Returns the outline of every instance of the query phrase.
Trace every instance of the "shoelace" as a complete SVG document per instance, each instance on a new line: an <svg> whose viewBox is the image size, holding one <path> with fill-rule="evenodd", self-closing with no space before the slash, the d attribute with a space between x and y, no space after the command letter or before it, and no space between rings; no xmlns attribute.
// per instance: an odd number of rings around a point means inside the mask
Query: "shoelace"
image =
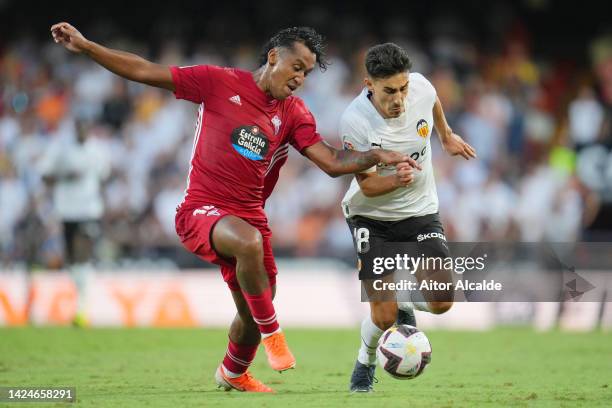
<svg viewBox="0 0 612 408"><path fill-rule="evenodd" d="M282 337L280 336L274 336L271 339L269 348L275 350L281 349L284 349L284 342Z"/></svg>
<svg viewBox="0 0 612 408"><path fill-rule="evenodd" d="M276 348L281 347L279 346L280 340L280 336L271 336L270 340L270 347L275 349Z"/></svg>
<svg viewBox="0 0 612 408"><path fill-rule="evenodd" d="M377 378L372 374L373 369L372 371L369 367L365 369L361 370L360 369L357 375L357 379L359 384L365 384L367 380L367 385L369 386L372 382L377 383L379 382Z"/></svg>
<svg viewBox="0 0 612 408"><path fill-rule="evenodd" d="M241 381L242 383L249 382L251 381L253 377L251 376L250 372L246 371L244 374L244 376Z"/></svg>
<svg viewBox="0 0 612 408"><path fill-rule="evenodd" d="M259 382L260 381L254 379L252 375L251 375L249 371L245 372L244 376L241 380L240 383L243 384L249 383L249 382L257 384L257 387L262 388L263 386L263 384Z"/></svg>

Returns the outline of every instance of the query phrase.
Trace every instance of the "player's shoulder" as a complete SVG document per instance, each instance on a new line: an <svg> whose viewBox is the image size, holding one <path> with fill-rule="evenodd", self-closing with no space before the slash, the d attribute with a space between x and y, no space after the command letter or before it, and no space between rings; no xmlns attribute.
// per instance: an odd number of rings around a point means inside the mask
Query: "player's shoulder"
<svg viewBox="0 0 612 408"><path fill-rule="evenodd" d="M283 106L282 110L292 117L297 118L308 118L314 120L314 117L311 111L303 99L298 96L292 95L281 101L280 102Z"/></svg>
<svg viewBox="0 0 612 408"><path fill-rule="evenodd" d="M435 88L431 83L423 74L416 72L411 72L409 75L409 84L410 92L415 92L419 94L423 93L427 95L435 95Z"/></svg>
<svg viewBox="0 0 612 408"><path fill-rule="evenodd" d="M229 79L242 80L247 78L251 76L251 73L238 68L232 67L225 67L213 65L209 65L211 72L220 77L223 77Z"/></svg>
<svg viewBox="0 0 612 408"><path fill-rule="evenodd" d="M214 65L206 64L197 64L191 65L177 66L176 69L181 70L187 70L195 75L207 76L211 76L216 78L223 79L223 77L229 78L240 79L241 70L231 67L226 67Z"/></svg>
<svg viewBox="0 0 612 408"><path fill-rule="evenodd" d="M410 72L409 75L409 81L411 82L411 86L413 84L421 86L427 85L427 84L431 85L431 84L427 78L422 74L418 72Z"/></svg>

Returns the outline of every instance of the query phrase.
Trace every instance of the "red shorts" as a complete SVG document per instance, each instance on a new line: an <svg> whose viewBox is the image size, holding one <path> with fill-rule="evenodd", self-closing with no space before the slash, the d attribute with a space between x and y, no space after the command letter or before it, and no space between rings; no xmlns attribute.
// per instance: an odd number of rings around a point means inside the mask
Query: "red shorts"
<svg viewBox="0 0 612 408"><path fill-rule="evenodd" d="M232 291L240 290L235 268L236 262L234 258L227 258L217 253L212 244L212 232L215 225L220 219L232 213L211 205L206 205L196 208L179 208L176 214L175 221L176 231L183 245L190 251L205 261L220 265L223 278ZM274 259L271 242L271 232L265 220L257 220L240 217L259 230L263 238L264 263L268 276L270 286L275 285L276 281L277 268Z"/></svg>

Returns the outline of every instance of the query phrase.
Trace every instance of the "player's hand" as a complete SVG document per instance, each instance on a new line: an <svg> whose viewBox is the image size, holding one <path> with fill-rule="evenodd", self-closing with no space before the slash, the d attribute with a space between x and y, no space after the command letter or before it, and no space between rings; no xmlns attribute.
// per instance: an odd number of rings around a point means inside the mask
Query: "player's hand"
<svg viewBox="0 0 612 408"><path fill-rule="evenodd" d="M443 149L452 156L460 155L467 160L477 157L475 149L470 145L463 140L460 136L452 132L445 140L442 144Z"/></svg>
<svg viewBox="0 0 612 408"><path fill-rule="evenodd" d="M421 166L413 159L406 155L393 151L386 150L382 149L377 149L376 151L378 155L378 162L389 165L397 165L401 163L406 163L411 167L420 170L422 170Z"/></svg>
<svg viewBox="0 0 612 408"><path fill-rule="evenodd" d="M84 51L87 45L88 41L78 30L71 25L65 22L60 22L62 23L54 24L51 28L51 33L55 42L60 44L69 50L73 52L79 53Z"/></svg>
<svg viewBox="0 0 612 408"><path fill-rule="evenodd" d="M408 163L403 162L396 165L395 183L397 187L406 187L414 180L413 169Z"/></svg>

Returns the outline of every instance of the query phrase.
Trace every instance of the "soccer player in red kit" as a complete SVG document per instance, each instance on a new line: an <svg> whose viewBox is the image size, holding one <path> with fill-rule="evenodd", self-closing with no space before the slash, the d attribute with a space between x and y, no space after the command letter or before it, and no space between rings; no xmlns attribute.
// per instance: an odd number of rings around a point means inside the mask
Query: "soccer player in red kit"
<svg viewBox="0 0 612 408"><path fill-rule="evenodd" d="M264 47L259 68L254 72L204 65L184 67L168 67L150 62L133 54L107 48L88 40L70 24L63 22L51 26L53 39L71 51L85 54L102 66L124 78L173 91L176 97L200 104L185 197L177 209L176 230L184 246L204 260L220 265L223 278L229 287L237 308L237 314L230 328L227 352L215 375L217 384L226 389L257 392L273 392L270 388L252 377L247 370L261 341L264 345L270 366L275 370L282 371L295 367L295 361L279 325L273 303L277 270L271 248L271 234L263 207L277 180L280 167L286 161L289 144L331 176L357 173L380 163L419 167L410 157L379 149L364 152L336 150L324 142L316 131L314 118L301 99L292 95L316 65L325 70L323 38L314 30L306 27L285 29L273 36Z"/></svg>

